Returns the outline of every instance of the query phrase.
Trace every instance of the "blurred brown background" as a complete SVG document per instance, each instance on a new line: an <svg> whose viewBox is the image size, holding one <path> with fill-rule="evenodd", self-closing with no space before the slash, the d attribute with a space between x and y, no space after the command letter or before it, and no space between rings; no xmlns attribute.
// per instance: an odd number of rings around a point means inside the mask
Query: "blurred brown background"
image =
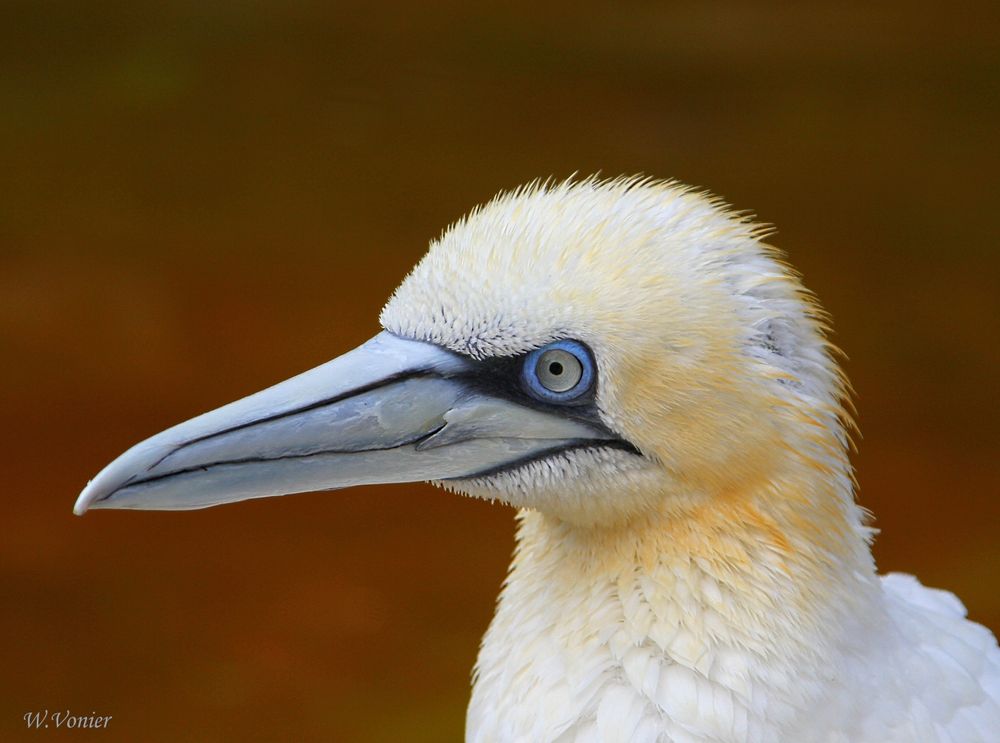
<svg viewBox="0 0 1000 743"><path fill-rule="evenodd" d="M114 715L109 729L87 734L103 741L253 740L440 741L460 738L470 669L512 548L512 512L421 486L364 489L262 501L193 513L69 513L79 489L114 455L159 429L322 362L373 335L382 302L439 231L475 203L539 175L648 173L706 186L779 228L776 238L831 312L857 390L863 439L857 461L862 502L877 514L879 564L957 591L978 621L1000 628L1000 432L997 207L1000 179L1000 6L885 4L518 4L487 10L462 3L174 2L5 2L0 9L0 318L4 526L0 547L0 741L81 735L81 731L25 731L23 713L43 709Z"/></svg>

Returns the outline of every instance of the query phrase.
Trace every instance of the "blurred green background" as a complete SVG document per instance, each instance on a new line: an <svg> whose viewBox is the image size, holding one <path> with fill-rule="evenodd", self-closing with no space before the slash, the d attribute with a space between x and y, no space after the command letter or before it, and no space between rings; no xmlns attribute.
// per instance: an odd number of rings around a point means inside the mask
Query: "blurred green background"
<svg viewBox="0 0 1000 743"><path fill-rule="evenodd" d="M474 204L539 175L645 173L707 187L779 228L775 238L831 312L857 391L863 437L856 459L863 503L877 514L879 564L957 591L978 621L1000 628L1000 394L1000 308L997 200L1000 189L1000 5L645 3L522 3L473 7L466 3L177 2L53 2L0 4L0 394L5 508L0 564L0 741L82 735L64 730L25 731L23 713L43 709L114 715L110 728L87 735L106 741L249 740L440 741L460 738L470 670L512 548L512 512L421 486L372 488L254 502L196 513L99 513L77 520L69 511L80 488L112 457L148 434L333 357L375 333L380 306L433 236Z"/></svg>

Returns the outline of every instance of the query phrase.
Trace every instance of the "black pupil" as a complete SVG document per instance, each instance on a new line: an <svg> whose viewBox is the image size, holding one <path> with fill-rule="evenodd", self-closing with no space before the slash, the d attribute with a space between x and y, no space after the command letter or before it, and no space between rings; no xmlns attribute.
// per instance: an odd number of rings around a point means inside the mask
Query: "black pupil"
<svg viewBox="0 0 1000 743"><path fill-rule="evenodd" d="M559 362L552 362L549 366L550 373L557 376L563 374L563 365Z"/></svg>

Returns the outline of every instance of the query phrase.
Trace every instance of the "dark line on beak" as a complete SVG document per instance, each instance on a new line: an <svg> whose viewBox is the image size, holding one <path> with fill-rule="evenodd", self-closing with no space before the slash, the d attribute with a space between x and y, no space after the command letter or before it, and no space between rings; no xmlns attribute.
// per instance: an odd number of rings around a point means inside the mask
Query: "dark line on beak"
<svg viewBox="0 0 1000 743"><path fill-rule="evenodd" d="M343 393L292 409L253 420L194 438L179 444L147 467L147 472L158 466L166 459L189 446L234 432L338 403L348 399L392 384L410 379L431 376L439 376L434 371L423 369L418 369L401 372L358 387ZM141 480L137 482L146 482L149 480Z"/></svg>
<svg viewBox="0 0 1000 743"><path fill-rule="evenodd" d="M128 487L140 486L182 475L202 471L207 471L211 468L220 466L274 462L287 460L304 459L315 456L338 454L348 454L387 451L420 443L441 431L445 423L428 432L403 441L392 446L363 449L349 449L345 450L331 449L321 450L300 454L289 454L273 457L249 457L201 464L137 480L133 479L93 503L104 502Z"/></svg>

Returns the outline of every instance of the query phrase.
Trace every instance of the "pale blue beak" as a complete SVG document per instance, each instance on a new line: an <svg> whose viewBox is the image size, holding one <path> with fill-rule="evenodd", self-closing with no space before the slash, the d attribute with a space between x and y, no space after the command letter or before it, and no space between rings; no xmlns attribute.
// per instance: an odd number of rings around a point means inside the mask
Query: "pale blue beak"
<svg viewBox="0 0 1000 743"><path fill-rule="evenodd" d="M129 449L100 472L80 494L73 511L80 516L91 508L168 510L193 509L248 499L369 484L461 479L501 470L564 448L615 438L599 425L533 408L494 394L475 383L475 361L432 344L400 338L385 331L349 353L277 385L166 430Z"/></svg>

